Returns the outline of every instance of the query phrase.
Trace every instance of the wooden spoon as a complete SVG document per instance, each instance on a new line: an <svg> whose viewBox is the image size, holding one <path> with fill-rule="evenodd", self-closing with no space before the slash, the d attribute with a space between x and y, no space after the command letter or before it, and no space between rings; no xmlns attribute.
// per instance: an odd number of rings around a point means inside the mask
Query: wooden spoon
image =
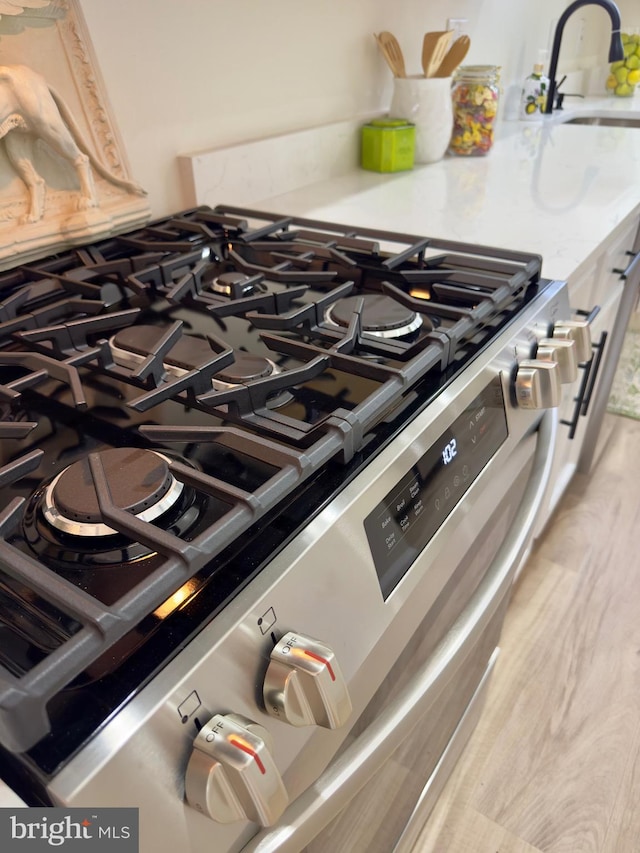
<svg viewBox="0 0 640 853"><path fill-rule="evenodd" d="M374 33L374 37L378 46L380 52L384 58L394 77L398 76L397 75L397 69L393 58L389 54L386 46L380 39L378 34Z"/></svg>
<svg viewBox="0 0 640 853"><path fill-rule="evenodd" d="M423 72L425 77L431 77L435 75L450 46L453 34L453 30L448 31L436 32L430 32L426 33L423 40L422 59Z"/></svg>
<svg viewBox="0 0 640 853"><path fill-rule="evenodd" d="M470 38L466 35L462 35L452 44L441 63L434 76L437 77L449 77L462 62L466 56L470 46Z"/></svg>
<svg viewBox="0 0 640 853"><path fill-rule="evenodd" d="M406 74L404 59L400 46L395 36L391 32L383 31L376 38L378 45L394 75L394 76L404 78Z"/></svg>

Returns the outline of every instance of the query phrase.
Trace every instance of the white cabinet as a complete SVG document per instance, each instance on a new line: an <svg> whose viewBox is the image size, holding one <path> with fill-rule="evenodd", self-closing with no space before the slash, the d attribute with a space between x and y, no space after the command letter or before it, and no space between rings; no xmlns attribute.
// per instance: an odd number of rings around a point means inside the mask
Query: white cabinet
<svg viewBox="0 0 640 853"><path fill-rule="evenodd" d="M601 245L584 267L568 279L570 303L573 310L590 310L594 305L598 305L604 310L608 304L620 299L623 285L621 274L630 264L631 254L635 251L638 231L638 219L632 218L621 223Z"/></svg>
<svg viewBox="0 0 640 853"><path fill-rule="evenodd" d="M605 326L608 333L602 364L592 397L590 410L587 417L587 424L578 462L578 471L587 474L608 437L602 427L610 392L630 318L637 301L640 284L640 234L637 217L625 222L616 232L614 239L605 247L596 295L600 300L608 322Z"/></svg>
<svg viewBox="0 0 640 853"><path fill-rule="evenodd" d="M591 335L594 355L589 366L581 368L578 382L565 388L559 411L559 434L552 479L553 491L549 498L546 513L539 526L541 531L576 470L587 473L607 439L607 432L603 428L604 414L630 315L636 304L640 274L640 258L633 264L634 252L638 252L638 219L632 218L621 224L599 248L590 263L569 280L570 303L573 311L588 315L597 305L600 309L591 322Z"/></svg>

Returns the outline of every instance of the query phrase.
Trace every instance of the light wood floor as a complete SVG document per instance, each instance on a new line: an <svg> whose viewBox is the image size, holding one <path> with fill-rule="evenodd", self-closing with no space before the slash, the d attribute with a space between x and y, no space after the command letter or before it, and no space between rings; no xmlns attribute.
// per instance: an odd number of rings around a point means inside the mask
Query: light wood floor
<svg viewBox="0 0 640 853"><path fill-rule="evenodd" d="M416 853L640 853L640 421L607 415L614 425L612 437L589 477L576 475L560 505L554 520L532 554L516 586L501 639L501 652L481 721L420 838Z"/></svg>

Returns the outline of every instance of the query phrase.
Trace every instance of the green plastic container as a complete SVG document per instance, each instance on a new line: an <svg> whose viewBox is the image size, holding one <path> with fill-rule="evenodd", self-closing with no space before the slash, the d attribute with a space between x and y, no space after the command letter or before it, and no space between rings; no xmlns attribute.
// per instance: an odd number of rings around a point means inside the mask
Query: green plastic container
<svg viewBox="0 0 640 853"><path fill-rule="evenodd" d="M415 135L415 126L403 119L394 119L385 118L373 120L362 128L361 164L364 169L380 172L395 172L413 169L414 163Z"/></svg>

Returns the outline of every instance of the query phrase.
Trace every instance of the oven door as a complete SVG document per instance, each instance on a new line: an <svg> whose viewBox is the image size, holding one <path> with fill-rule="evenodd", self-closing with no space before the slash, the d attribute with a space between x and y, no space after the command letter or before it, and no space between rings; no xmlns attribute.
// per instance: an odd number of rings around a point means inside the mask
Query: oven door
<svg viewBox="0 0 640 853"><path fill-rule="evenodd" d="M545 413L536 432L523 440L524 466L490 518L481 535L462 560L391 671L357 721L337 756L321 776L291 804L275 826L262 830L243 849L243 853L334 853L338 850L361 853L409 853L437 797L477 721L498 651L497 645L514 575L528 554L536 521L548 489L557 427L557 413Z"/></svg>

